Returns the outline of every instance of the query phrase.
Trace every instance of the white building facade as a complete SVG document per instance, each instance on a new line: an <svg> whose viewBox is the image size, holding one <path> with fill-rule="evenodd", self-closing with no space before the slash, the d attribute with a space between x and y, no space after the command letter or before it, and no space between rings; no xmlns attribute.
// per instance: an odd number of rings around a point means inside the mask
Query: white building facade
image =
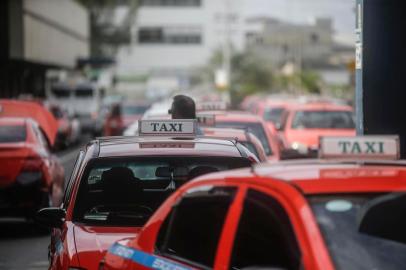
<svg viewBox="0 0 406 270"><path fill-rule="evenodd" d="M182 73L191 69L205 65L216 50L222 48L229 41L235 49L240 50L244 48L244 33L243 0L141 0L136 22L133 31L133 45L121 49L117 58L118 72L124 74L144 72Z"/></svg>

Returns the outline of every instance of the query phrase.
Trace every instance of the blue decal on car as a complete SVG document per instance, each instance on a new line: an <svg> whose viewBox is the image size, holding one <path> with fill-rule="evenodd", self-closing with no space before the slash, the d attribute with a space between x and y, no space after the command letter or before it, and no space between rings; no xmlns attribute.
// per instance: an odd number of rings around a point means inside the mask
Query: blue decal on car
<svg viewBox="0 0 406 270"><path fill-rule="evenodd" d="M115 243L109 250L110 253L123 258L131 260L139 264L152 269L161 270L193 270L193 268L186 267L168 260L154 256L144 252L131 248Z"/></svg>

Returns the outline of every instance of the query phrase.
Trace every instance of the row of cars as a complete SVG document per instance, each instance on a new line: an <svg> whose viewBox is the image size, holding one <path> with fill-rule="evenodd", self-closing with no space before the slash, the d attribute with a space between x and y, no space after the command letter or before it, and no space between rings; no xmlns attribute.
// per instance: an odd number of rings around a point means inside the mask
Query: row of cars
<svg viewBox="0 0 406 270"><path fill-rule="evenodd" d="M61 203L43 209L35 216L39 223L52 229L49 251L50 269L240 269L402 269L406 261L406 241L402 232L406 223L404 217L406 183L404 162L399 161L399 141L397 137L320 137L320 160L278 161L283 157L277 129L256 115L237 111L225 111L210 107L199 112L197 120L183 119L171 120L162 108L156 115L150 109L137 124L137 133L132 136L121 136L97 138L85 146L79 153ZM203 130L204 136L197 135L197 124Z"/></svg>
<svg viewBox="0 0 406 270"><path fill-rule="evenodd" d="M320 136L355 136L355 121L352 107L339 100L316 97L309 98L303 97L302 98L285 96L271 96L267 98L260 98L253 96L246 99L241 105L243 109L251 112L263 118L267 122L273 123L277 131L280 143L282 149L291 154L293 149L297 154L304 156L313 157L317 156L318 145Z"/></svg>

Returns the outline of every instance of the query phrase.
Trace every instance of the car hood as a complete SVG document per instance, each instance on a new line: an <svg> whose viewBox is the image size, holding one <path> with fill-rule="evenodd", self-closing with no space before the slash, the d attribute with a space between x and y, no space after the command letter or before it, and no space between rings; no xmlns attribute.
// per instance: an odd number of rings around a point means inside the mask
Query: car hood
<svg viewBox="0 0 406 270"><path fill-rule="evenodd" d="M0 116L3 117L7 116L10 117L16 117L31 118L35 120L39 125L44 132L48 139L51 145L53 145L55 141L56 136L58 129L58 123L54 116L47 109L41 105L35 102L26 101L10 100L2 99L4 100L0 100Z"/></svg>
<svg viewBox="0 0 406 270"><path fill-rule="evenodd" d="M296 130L291 130L286 134L286 138L288 146L295 142L307 146L307 147L318 148L319 138L323 136L355 136L356 134L355 130L349 129L306 129L308 130L302 129Z"/></svg>
<svg viewBox="0 0 406 270"><path fill-rule="evenodd" d="M76 249L80 265L80 267L87 269L98 269L99 262L104 256L108 248L115 242L125 238L136 237L141 228L139 227L107 227L85 226L75 226L74 229L75 241Z"/></svg>

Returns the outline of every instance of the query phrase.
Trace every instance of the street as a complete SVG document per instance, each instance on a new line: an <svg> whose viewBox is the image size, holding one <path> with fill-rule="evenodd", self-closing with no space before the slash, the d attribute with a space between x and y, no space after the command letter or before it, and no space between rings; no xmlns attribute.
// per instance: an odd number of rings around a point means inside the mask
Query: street
<svg viewBox="0 0 406 270"><path fill-rule="evenodd" d="M47 248L50 240L49 234L39 233L31 223L27 223L24 219L6 218L8 219L0 219L0 269L48 269ZM77 153L80 147L74 147L73 149L67 150L57 154L65 170L65 177L67 182L73 168Z"/></svg>

